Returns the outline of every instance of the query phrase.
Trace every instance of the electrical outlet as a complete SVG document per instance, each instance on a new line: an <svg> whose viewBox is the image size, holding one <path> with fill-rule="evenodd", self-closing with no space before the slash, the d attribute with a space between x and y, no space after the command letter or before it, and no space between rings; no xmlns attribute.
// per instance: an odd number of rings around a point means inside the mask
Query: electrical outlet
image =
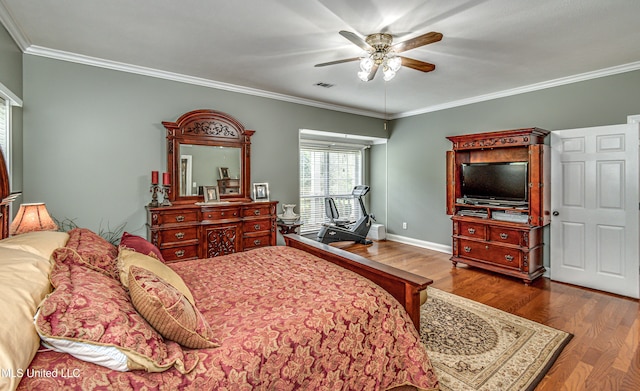
<svg viewBox="0 0 640 391"><path fill-rule="evenodd" d="M406 231L407 227L407 222L403 222L402 225L402 229L405 229Z"/></svg>

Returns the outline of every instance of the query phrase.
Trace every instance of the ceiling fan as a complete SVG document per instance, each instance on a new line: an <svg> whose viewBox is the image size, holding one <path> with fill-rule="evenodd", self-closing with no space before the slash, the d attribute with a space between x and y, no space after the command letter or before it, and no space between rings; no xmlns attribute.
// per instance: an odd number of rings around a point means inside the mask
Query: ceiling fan
<svg viewBox="0 0 640 391"><path fill-rule="evenodd" d="M357 76L363 81L369 81L374 78L379 67L382 65L385 81L391 80L396 74L400 67L404 66L424 72L429 72L435 70L435 65L433 64L410 58L399 56L396 54L439 41L442 39L443 35L437 32L430 32L402 42L394 44L392 35L387 33L376 33L368 35L363 39L355 33L343 30L338 33L367 52L368 55L361 57L357 57L323 63L317 64L314 67L320 67L354 61L360 61L360 66L361 70Z"/></svg>

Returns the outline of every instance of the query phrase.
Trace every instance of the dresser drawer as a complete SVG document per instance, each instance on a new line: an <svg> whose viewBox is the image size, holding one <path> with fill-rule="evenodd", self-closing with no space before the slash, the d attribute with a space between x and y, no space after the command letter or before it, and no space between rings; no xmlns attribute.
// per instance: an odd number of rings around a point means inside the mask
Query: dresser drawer
<svg viewBox="0 0 640 391"><path fill-rule="evenodd" d="M187 227L171 229L164 230L160 232L161 243L185 242L186 241L197 240L197 229L194 225L194 227Z"/></svg>
<svg viewBox="0 0 640 391"><path fill-rule="evenodd" d="M184 210L180 211L170 211L158 213L158 224L162 225L166 224L189 223L198 221L197 211L193 210Z"/></svg>
<svg viewBox="0 0 640 391"><path fill-rule="evenodd" d="M489 229L489 240L495 242L512 244L517 245L527 245L521 242L523 235L522 231L514 230L506 228L495 226L490 226Z"/></svg>
<svg viewBox="0 0 640 391"><path fill-rule="evenodd" d="M485 239L485 232L486 226L485 224L463 221L458 222L459 226L459 230L458 234L465 237L481 239Z"/></svg>
<svg viewBox="0 0 640 391"><path fill-rule="evenodd" d="M165 248L161 249L162 256L167 263L179 261L183 261L198 258L197 253L198 244L193 244L193 245L173 247L169 248Z"/></svg>
<svg viewBox="0 0 640 391"><path fill-rule="evenodd" d="M238 218L240 215L240 209L237 207L229 207L227 208L203 209L202 216L203 220L209 220L213 221L218 220Z"/></svg>
<svg viewBox="0 0 640 391"><path fill-rule="evenodd" d="M246 235L246 233L261 232L261 231L270 232L272 227L272 223L271 219L260 219L262 220L257 220L245 221L243 225L243 231Z"/></svg>
<svg viewBox="0 0 640 391"><path fill-rule="evenodd" d="M458 251L461 258L468 258L515 269L520 269L522 258L522 252L516 249L492 244L485 242L478 242L459 239L458 242L459 247Z"/></svg>
<svg viewBox="0 0 640 391"><path fill-rule="evenodd" d="M271 234L264 234L266 235L252 236L243 238L243 244L244 250L248 250L254 248L262 247L271 245L270 241L271 237Z"/></svg>
<svg viewBox="0 0 640 391"><path fill-rule="evenodd" d="M244 218L245 217L271 216L271 209L270 205L265 205L255 206L248 208L244 208L242 212Z"/></svg>

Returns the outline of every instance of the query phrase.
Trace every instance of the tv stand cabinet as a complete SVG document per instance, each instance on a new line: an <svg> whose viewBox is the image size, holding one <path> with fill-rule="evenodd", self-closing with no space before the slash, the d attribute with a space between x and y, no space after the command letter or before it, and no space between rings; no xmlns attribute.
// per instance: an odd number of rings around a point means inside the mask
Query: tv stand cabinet
<svg viewBox="0 0 640 391"><path fill-rule="evenodd" d="M451 217L453 223L452 238L452 255L451 260L454 267L460 262L465 264L508 275L522 279L527 285L546 271L543 265L543 227L550 223L550 155L548 146L543 143L549 132L538 128L519 129L447 137L453 144L453 149L447 152L447 212ZM523 205L513 206L496 204L489 201L485 203L466 203L462 193L462 163L495 163L497 162L528 162L528 201Z"/></svg>

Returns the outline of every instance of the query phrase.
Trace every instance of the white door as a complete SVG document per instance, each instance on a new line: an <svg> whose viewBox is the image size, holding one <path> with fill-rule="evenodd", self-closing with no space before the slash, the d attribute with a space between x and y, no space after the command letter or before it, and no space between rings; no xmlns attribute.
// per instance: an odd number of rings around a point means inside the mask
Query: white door
<svg viewBox="0 0 640 391"><path fill-rule="evenodd" d="M639 160L638 156L639 124L628 124L556 131L551 133L552 162L551 173L551 207L552 213L550 237L550 255L551 279L636 298L640 296L639 237Z"/></svg>

